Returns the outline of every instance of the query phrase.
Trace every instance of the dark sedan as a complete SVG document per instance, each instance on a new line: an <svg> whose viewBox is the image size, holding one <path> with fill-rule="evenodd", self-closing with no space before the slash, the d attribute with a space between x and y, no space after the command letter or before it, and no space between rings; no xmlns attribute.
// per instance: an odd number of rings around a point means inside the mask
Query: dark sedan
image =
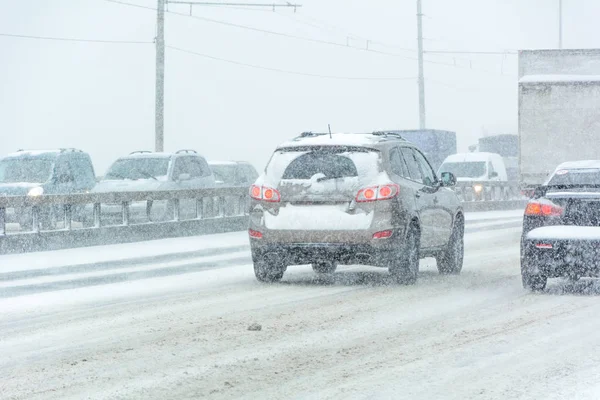
<svg viewBox="0 0 600 400"><path fill-rule="evenodd" d="M600 160L570 162L561 164L545 183L536 190L525 211L521 247L521 273L524 287L535 291L544 290L548 278L565 277L574 280L584 277L600 277Z"/></svg>

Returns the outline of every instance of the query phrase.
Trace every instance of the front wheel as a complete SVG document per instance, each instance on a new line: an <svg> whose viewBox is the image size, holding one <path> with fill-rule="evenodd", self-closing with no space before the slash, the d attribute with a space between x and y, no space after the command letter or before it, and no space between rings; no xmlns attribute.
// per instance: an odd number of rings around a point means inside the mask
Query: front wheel
<svg viewBox="0 0 600 400"><path fill-rule="evenodd" d="M460 217L456 222L446 249L439 253L436 257L437 267L440 274L446 275L453 274L458 275L462 271L464 256L464 225Z"/></svg>
<svg viewBox="0 0 600 400"><path fill-rule="evenodd" d="M266 283L270 283L277 282L281 280L285 272L285 265L279 256L260 256L255 260L254 264L254 268L255 276L258 281Z"/></svg>

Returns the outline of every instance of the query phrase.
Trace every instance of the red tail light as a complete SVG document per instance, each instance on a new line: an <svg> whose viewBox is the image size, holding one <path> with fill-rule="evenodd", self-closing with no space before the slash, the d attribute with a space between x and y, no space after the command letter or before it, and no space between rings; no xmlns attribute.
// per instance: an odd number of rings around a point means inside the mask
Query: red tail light
<svg viewBox="0 0 600 400"><path fill-rule="evenodd" d="M537 243L539 244L535 244L535 247L539 249L553 249L553 245L548 243Z"/></svg>
<svg viewBox="0 0 600 400"><path fill-rule="evenodd" d="M564 209L557 205L550 202L538 201L530 201L527 205L525 212L525 216L541 216L545 217L560 216L564 214Z"/></svg>
<svg viewBox="0 0 600 400"><path fill-rule="evenodd" d="M249 229L248 232L250 237L256 239L262 239L262 235L263 236L261 232L251 229Z"/></svg>
<svg viewBox="0 0 600 400"><path fill-rule="evenodd" d="M364 188L359 191L356 197L356 202L368 202L380 200L387 200L397 196L400 190L398 185L392 183L383 185Z"/></svg>
<svg viewBox="0 0 600 400"><path fill-rule="evenodd" d="M269 202L280 202L281 197L279 191L271 187L263 186L252 185L250 189L250 195L253 199L266 201Z"/></svg>
<svg viewBox="0 0 600 400"><path fill-rule="evenodd" d="M392 236L393 232L392 230L385 230L387 231L382 231L374 233L373 235L373 239L382 239L389 238Z"/></svg>

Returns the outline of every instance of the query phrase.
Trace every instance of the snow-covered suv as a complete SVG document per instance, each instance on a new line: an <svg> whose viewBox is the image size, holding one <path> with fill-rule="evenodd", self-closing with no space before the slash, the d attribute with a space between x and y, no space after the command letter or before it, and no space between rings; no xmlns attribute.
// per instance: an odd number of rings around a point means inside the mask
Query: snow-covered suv
<svg viewBox="0 0 600 400"><path fill-rule="evenodd" d="M146 151L136 151L127 156L119 158L111 165L101 181L94 188L94 193L190 189L206 188L215 186L215 178L205 158L200 155L193 150L181 150L174 153L162 153ZM165 201L155 201L151 206L151 220L161 221L172 219L173 215L173 203ZM122 219L122 209L120 204L113 205L102 205L102 220ZM181 199L180 204L180 215L182 219L191 218L196 214L196 201L192 199ZM135 220L146 218L147 208L146 202L131 203L130 210L131 217ZM213 206L205 201L205 213L212 213Z"/></svg>
<svg viewBox="0 0 600 400"><path fill-rule="evenodd" d="M251 202L249 232L255 275L259 281L280 281L288 265L311 264L317 273L332 273L338 264L362 264L386 267L399 282L411 284L417 281L420 257L436 256L439 272L443 274L456 274L461 271L463 259L464 216L459 200L451 188L456 183L452 173L444 173L440 180L421 151L399 135L389 132L376 132L369 134L322 134L306 133L279 146L275 151L265 171L250 189Z"/></svg>

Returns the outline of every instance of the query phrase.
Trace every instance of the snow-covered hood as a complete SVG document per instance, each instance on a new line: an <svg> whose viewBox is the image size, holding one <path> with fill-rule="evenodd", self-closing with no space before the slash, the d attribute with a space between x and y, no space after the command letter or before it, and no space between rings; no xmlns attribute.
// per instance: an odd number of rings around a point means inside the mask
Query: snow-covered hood
<svg viewBox="0 0 600 400"><path fill-rule="evenodd" d="M164 182L148 179L140 179L138 180L111 180L101 181L93 188L91 192L96 193L119 192L142 191L149 191L160 190L164 184Z"/></svg>
<svg viewBox="0 0 600 400"><path fill-rule="evenodd" d="M30 190L35 187L38 187L42 185L41 183L30 183L20 182L18 183L0 183L0 196L20 196L27 195Z"/></svg>

